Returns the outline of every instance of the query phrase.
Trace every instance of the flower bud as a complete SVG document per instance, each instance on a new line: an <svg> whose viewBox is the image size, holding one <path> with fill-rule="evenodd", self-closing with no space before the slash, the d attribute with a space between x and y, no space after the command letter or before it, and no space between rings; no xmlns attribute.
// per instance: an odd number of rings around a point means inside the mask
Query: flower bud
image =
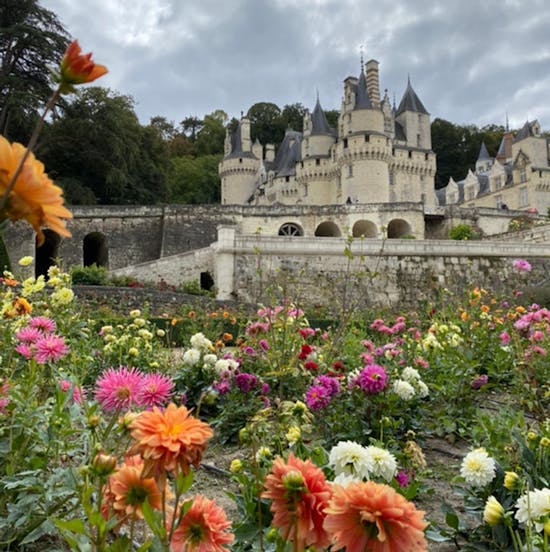
<svg viewBox="0 0 550 552"><path fill-rule="evenodd" d="M242 469L242 464L241 460L237 459L233 459L230 465L230 472L235 474L240 472Z"/></svg>
<svg viewBox="0 0 550 552"><path fill-rule="evenodd" d="M117 464L117 460L115 456L110 455L100 452L93 458L92 467L95 473L100 476L107 476L114 472Z"/></svg>
<svg viewBox="0 0 550 552"><path fill-rule="evenodd" d="M494 496L490 496L487 500L485 506L483 514L483 520L491 527L495 526L499 524L503 518L504 514L504 510L502 506Z"/></svg>
<svg viewBox="0 0 550 552"><path fill-rule="evenodd" d="M514 489L518 488L519 482L519 477L517 473L509 471L505 472L504 482L503 484L505 488L511 491L516 490Z"/></svg>

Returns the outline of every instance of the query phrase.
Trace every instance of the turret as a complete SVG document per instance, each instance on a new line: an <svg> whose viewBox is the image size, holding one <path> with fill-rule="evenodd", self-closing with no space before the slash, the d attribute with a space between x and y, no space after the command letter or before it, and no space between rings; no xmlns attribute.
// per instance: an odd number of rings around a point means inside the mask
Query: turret
<svg viewBox="0 0 550 552"><path fill-rule="evenodd" d="M493 158L489 155L488 151L484 142L482 141L479 152L475 167L476 173L484 172L488 171L491 167L493 163Z"/></svg>
<svg viewBox="0 0 550 552"><path fill-rule="evenodd" d="M396 120L402 127L406 137L407 146L422 149L431 150L431 140L430 121L429 114L412 87L409 77L406 90L398 107L396 113Z"/></svg>

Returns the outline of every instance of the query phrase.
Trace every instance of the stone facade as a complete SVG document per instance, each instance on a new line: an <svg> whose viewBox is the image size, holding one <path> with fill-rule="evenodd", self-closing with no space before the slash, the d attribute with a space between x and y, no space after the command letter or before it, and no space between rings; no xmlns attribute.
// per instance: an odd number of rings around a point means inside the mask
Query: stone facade
<svg viewBox="0 0 550 552"><path fill-rule="evenodd" d="M443 205L456 205L470 207L483 207L537 212L546 215L550 206L550 138L541 134L540 127L537 121L527 122L517 133L507 132L503 137L496 158L490 157L484 144L482 143L474 171L470 170L465 179L458 182L451 178L447 186L437 191L438 204Z"/></svg>

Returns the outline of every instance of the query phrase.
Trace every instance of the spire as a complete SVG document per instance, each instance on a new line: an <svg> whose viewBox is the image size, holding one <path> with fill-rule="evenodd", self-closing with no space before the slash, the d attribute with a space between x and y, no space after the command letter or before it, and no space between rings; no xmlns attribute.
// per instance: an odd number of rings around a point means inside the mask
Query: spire
<svg viewBox="0 0 550 552"><path fill-rule="evenodd" d="M482 141L477 161L483 161L490 160L491 158L489 154L485 144L484 141Z"/></svg>
<svg viewBox="0 0 550 552"><path fill-rule="evenodd" d="M410 75L408 75L407 87L405 92L400 103L396 113L398 115L406 111L410 111L424 114L428 115L428 113L412 87L410 80Z"/></svg>
<svg viewBox="0 0 550 552"><path fill-rule="evenodd" d="M372 109L371 103L367 93L366 80L363 67L363 63L361 63L361 71L358 82L357 86L356 99L354 110L363 109Z"/></svg>
<svg viewBox="0 0 550 552"><path fill-rule="evenodd" d="M315 107L311 116L311 135L326 134L332 134L332 130L329 125L324 112L320 104L319 97L317 94L317 99Z"/></svg>

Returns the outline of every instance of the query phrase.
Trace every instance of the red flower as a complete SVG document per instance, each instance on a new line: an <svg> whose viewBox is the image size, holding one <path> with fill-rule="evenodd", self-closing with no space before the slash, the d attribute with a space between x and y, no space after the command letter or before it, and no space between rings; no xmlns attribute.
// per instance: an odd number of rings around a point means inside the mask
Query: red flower
<svg viewBox="0 0 550 552"><path fill-rule="evenodd" d="M273 463L271 473L267 476L265 484L266 491L261 496L272 500L271 510L274 515L273 526L279 528L283 537L286 541L295 542L298 550L304 550L309 546L316 548L326 548L330 542L327 532L323 529L323 521L325 517L325 509L331 494L331 489L324 476L323 472L309 460L303 461L297 458L291 453L286 463L283 458L277 458Z"/></svg>

